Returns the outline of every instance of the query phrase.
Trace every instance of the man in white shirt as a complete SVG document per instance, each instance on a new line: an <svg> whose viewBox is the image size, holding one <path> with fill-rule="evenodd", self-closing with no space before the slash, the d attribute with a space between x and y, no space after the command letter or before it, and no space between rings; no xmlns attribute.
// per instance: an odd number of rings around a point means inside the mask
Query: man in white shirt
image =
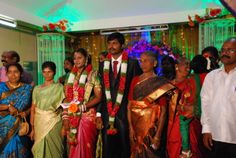
<svg viewBox="0 0 236 158"><path fill-rule="evenodd" d="M236 158L236 103L236 38L230 38L224 42L221 51L221 62L225 65L221 68L211 71L206 77L204 81L201 93L202 111L201 121L202 125L203 140L205 147L210 150L210 157L215 158Z"/></svg>

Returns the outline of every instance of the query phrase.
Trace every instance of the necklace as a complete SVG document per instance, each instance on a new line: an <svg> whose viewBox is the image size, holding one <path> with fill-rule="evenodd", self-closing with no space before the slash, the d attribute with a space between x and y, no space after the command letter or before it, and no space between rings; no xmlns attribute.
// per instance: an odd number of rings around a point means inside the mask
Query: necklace
<svg viewBox="0 0 236 158"><path fill-rule="evenodd" d="M16 85L14 85L9 82L6 83L8 84L10 88L14 89L20 87L21 86L21 82L20 82Z"/></svg>

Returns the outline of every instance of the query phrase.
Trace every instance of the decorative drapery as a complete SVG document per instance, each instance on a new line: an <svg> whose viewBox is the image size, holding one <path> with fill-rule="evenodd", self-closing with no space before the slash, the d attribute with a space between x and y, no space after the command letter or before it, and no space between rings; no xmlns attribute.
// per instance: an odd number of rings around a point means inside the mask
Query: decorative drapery
<svg viewBox="0 0 236 158"><path fill-rule="evenodd" d="M65 57L65 39L63 35L58 33L40 33L42 34L37 34L37 47L38 65L38 84L42 84L44 82L43 79L41 67L43 62L48 61L53 61L56 65L56 73L54 79L56 82L60 76L64 74L63 64Z"/></svg>
<svg viewBox="0 0 236 158"><path fill-rule="evenodd" d="M207 21L203 23L199 24L199 55L203 49L208 46L214 46L219 50L226 39L233 36L234 34L235 22L234 18L231 18L227 19L216 19Z"/></svg>

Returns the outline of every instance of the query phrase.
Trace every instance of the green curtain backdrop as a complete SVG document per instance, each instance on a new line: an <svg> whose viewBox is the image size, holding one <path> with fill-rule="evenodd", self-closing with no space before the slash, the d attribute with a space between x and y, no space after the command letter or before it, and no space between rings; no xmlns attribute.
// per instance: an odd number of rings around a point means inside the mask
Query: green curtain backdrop
<svg viewBox="0 0 236 158"><path fill-rule="evenodd" d="M38 65L38 84L42 84L44 81L43 79L41 67L43 62L48 61L53 61L56 65L57 69L56 70L56 74L54 80L57 81L60 76L64 74L64 70L63 65L65 57L65 39L63 35L58 33L44 33L40 34L37 34L37 47Z"/></svg>

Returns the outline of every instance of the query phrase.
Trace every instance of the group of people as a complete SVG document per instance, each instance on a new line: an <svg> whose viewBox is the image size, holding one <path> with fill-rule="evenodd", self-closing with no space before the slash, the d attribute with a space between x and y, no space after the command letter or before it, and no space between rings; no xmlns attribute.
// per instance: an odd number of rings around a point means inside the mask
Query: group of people
<svg viewBox="0 0 236 158"><path fill-rule="evenodd" d="M162 59L162 66L163 76L159 77L154 72L158 64L156 54L150 51L143 52L138 60L130 58L123 48L125 43L124 36L117 32L108 36L107 40L108 52L102 53L98 71L94 70L91 64L91 59L87 51L81 47L73 52L73 61L69 58L65 60L64 65L67 74L60 78L58 83L53 80L56 72L56 66L52 61L47 61L42 64L42 72L44 79L44 84L33 87L22 79L23 69L17 61L13 62L5 62L12 58L3 53L2 58L7 79L3 80L1 73L0 94L0 158L11 157L30 157L30 149L34 158L58 158L62 157L77 158L187 158L227 157L231 158L236 157L236 138L234 134L236 130L234 113L236 101L236 73L236 38L230 38L223 44L220 57L215 54L213 46L203 50L202 55L195 56L191 62L183 56L177 59L167 56ZM19 131L22 118L30 116L30 131L27 136L19 136ZM34 142L33 147L27 146L28 137ZM218 62L219 58L223 64L223 68L219 68ZM190 68L195 72L190 75Z"/></svg>

